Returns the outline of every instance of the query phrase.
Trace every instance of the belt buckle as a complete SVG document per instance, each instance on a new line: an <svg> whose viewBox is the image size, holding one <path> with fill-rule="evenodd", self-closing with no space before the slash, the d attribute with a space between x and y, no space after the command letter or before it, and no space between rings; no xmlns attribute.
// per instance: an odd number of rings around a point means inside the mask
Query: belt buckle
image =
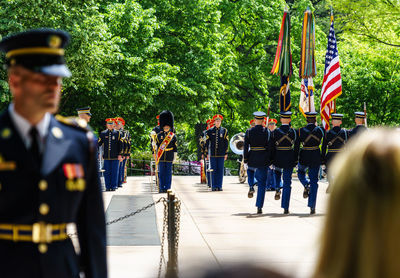
<svg viewBox="0 0 400 278"><path fill-rule="evenodd" d="M51 224L47 224L44 222L36 222L38 223L34 223L32 227L32 241L35 243L50 243L52 240L52 226Z"/></svg>

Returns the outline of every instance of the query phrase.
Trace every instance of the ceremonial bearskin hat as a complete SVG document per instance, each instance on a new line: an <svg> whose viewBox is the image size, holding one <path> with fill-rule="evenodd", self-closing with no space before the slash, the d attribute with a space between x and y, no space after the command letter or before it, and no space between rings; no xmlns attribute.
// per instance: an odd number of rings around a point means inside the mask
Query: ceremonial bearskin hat
<svg viewBox="0 0 400 278"><path fill-rule="evenodd" d="M171 130L173 130L174 122L174 117L171 111L165 110L160 113L159 121L160 123L160 127L162 128L167 125L170 126Z"/></svg>

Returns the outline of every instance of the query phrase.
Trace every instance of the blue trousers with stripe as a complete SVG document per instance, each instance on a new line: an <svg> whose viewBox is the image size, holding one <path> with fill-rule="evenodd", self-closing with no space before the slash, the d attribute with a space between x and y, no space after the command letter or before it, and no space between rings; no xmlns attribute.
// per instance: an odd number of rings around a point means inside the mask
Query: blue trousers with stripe
<svg viewBox="0 0 400 278"><path fill-rule="evenodd" d="M248 166L247 173L249 187L255 186L254 185L256 182L257 184L257 179L255 177L255 173L257 168L249 167Z"/></svg>
<svg viewBox="0 0 400 278"><path fill-rule="evenodd" d="M106 189L110 190L111 189L115 189L118 187L119 167L119 161L117 160L104 160L104 168L105 172L104 174Z"/></svg>
<svg viewBox="0 0 400 278"><path fill-rule="evenodd" d="M281 174L279 171L275 171L276 176L276 184L279 184L281 179L281 175L282 175L283 181L283 189L282 196L281 207L285 209L289 209L291 190L292 176L293 168L283 168L283 172Z"/></svg>
<svg viewBox="0 0 400 278"><path fill-rule="evenodd" d="M313 167L309 167L304 165L298 164L298 177L300 181L303 185L305 187L310 187L310 191L308 199L308 207L313 208L315 209L317 196L318 186L318 180L319 166ZM309 179L306 178L306 172L308 168L308 173Z"/></svg>
<svg viewBox="0 0 400 278"><path fill-rule="evenodd" d="M124 172L127 159L124 159L123 161L119 163L119 171L118 186L122 187L122 184L124 180Z"/></svg>
<svg viewBox="0 0 400 278"><path fill-rule="evenodd" d="M211 165L211 167L213 170L211 177L212 175L212 188L220 188L222 189L223 180L224 172L224 157L211 157L210 159Z"/></svg>
<svg viewBox="0 0 400 278"><path fill-rule="evenodd" d="M256 207L261 208L262 208L264 203L266 190L267 178L268 177L267 172L268 167L262 167L256 169L255 176L257 180L257 185L258 187L257 192Z"/></svg>
<svg viewBox="0 0 400 278"><path fill-rule="evenodd" d="M159 189L162 190L167 190L171 188L172 176L172 162L164 162L160 161L158 165L159 181Z"/></svg>

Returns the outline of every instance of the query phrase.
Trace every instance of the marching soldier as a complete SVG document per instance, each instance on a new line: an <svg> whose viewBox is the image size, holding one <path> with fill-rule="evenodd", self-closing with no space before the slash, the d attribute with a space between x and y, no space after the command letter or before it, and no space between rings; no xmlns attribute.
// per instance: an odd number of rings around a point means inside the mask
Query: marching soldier
<svg viewBox="0 0 400 278"><path fill-rule="evenodd" d="M349 131L349 138L353 137L357 134L363 132L367 129L365 125L365 120L366 116L364 112L355 112L355 119L356 127L355 127Z"/></svg>
<svg viewBox="0 0 400 278"><path fill-rule="evenodd" d="M343 114L333 113L335 114L331 114L332 122L332 128L326 133L321 150L323 159L322 163L325 164L327 172L329 168L329 164L332 160L335 154L341 151L343 147L346 143L349 137L347 130L341 128Z"/></svg>
<svg viewBox="0 0 400 278"><path fill-rule="evenodd" d="M78 114L78 117L84 120L88 123L89 123L92 116L91 112L90 111L91 108L89 107L84 107L82 108L78 108L76 109Z"/></svg>
<svg viewBox="0 0 400 278"><path fill-rule="evenodd" d="M244 142L244 161L248 166L256 169L255 173L257 180L258 184L257 201L256 199L257 214L261 214L265 196L267 176L267 171L268 167L271 163L272 144L271 135L270 131L266 128L263 127L264 116L267 115L263 112L254 112L253 114L255 118L255 127L251 128L246 131ZM254 192L254 188L250 187L250 191Z"/></svg>
<svg viewBox="0 0 400 278"><path fill-rule="evenodd" d="M95 139L93 133L86 128L86 122L79 119L72 120L52 115L58 108L61 91L62 78L71 76L64 59L64 48L69 40L69 34L63 31L50 29L36 29L5 37L0 43L0 50L6 53L5 60L9 86L13 99L7 110L1 113L0 118L0 259L1 277L56 277L61 278L80 277L80 271L86 277L107 277L105 216L102 197L97 170ZM66 225L74 222L77 229L80 248L79 258L70 239L66 232Z"/></svg>
<svg viewBox="0 0 400 278"><path fill-rule="evenodd" d="M119 162L122 161L123 147L120 136L120 133L114 129L115 122L113 118L109 118L105 120L107 129L101 132L98 141L98 147L104 146L103 157L105 174L104 174L106 189L106 191L114 191L118 188L119 168Z"/></svg>
<svg viewBox="0 0 400 278"><path fill-rule="evenodd" d="M174 118L172 112L165 110L160 114L160 128L163 130L157 134L156 140L157 146L157 152L155 156L156 165L158 166L159 180L159 192L164 193L171 188L172 174L172 164L176 157L177 149L177 140L176 136L173 131L174 129Z"/></svg>
<svg viewBox="0 0 400 278"><path fill-rule="evenodd" d="M213 127L207 131L206 140L206 150L210 150L207 158L210 160L212 172L211 176L212 178L212 191L222 191L223 178L224 172L224 162L227 158L228 148L229 144L228 133L227 129L222 127L221 123L223 119L223 116L219 114L215 114L213 118L214 127Z"/></svg>
<svg viewBox="0 0 400 278"><path fill-rule="evenodd" d="M304 188L303 197L308 199L308 207L310 207L310 214L315 214L315 210L318 187L318 175L321 163L321 157L320 144L325 135L324 129L316 125L316 112L306 112L306 119L308 124L304 127L299 129L299 139L302 146L299 156L298 173L298 177ZM309 179L306 178L306 171L308 170Z"/></svg>
<svg viewBox="0 0 400 278"><path fill-rule="evenodd" d="M289 206L291 191L292 176L293 168L297 165L298 159L299 146L298 135L295 129L291 128L290 126L292 111L285 111L280 113L281 127L274 130L272 136L275 148L274 159L274 166L282 169L282 173L278 171L275 172L276 176L276 183L278 186L282 174L283 178L283 192L281 206L284 210L284 214L289 214ZM275 199L280 200L280 188L276 189Z"/></svg>
<svg viewBox="0 0 400 278"><path fill-rule="evenodd" d="M255 190L254 189L254 185L256 185L257 181L256 182L255 176L256 168L249 166L247 166L247 178L249 186L248 198L252 198L254 194ZM247 131L256 126L256 122L255 119L251 119L249 123L250 123L250 127L246 132L247 134ZM246 161L245 163L247 163Z"/></svg>

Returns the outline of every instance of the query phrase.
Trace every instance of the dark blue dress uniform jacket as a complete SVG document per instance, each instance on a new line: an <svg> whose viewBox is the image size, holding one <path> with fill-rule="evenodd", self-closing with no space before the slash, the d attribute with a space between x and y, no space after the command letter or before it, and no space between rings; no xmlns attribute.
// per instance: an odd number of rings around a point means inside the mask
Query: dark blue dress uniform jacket
<svg viewBox="0 0 400 278"><path fill-rule="evenodd" d="M272 138L274 147L273 158L273 164L280 168L292 168L296 166L298 161L299 145L298 135L296 131L288 125L283 125L272 132Z"/></svg>
<svg viewBox="0 0 400 278"><path fill-rule="evenodd" d="M320 127L310 122L306 127L300 128L298 132L299 134L299 140L302 145L299 155L299 163L306 166L311 167L318 167L321 163L322 159L320 147L321 142L325 135L324 130Z"/></svg>
<svg viewBox="0 0 400 278"><path fill-rule="evenodd" d="M61 241L54 241L47 244L47 251L43 253L39 252L38 243L0 239L0 277L61 278L79 277L79 271L83 270L87 278L94 277L107 277L106 256L106 236L104 211L100 185L97 170L95 141L87 135L93 134L76 127L69 126L58 121L52 115L41 166L35 164L33 157L26 148L7 111L0 116L0 142L1 166L8 162L15 162L15 169L0 167L0 224L22 224L31 225L38 222L43 222L52 224L75 223L77 228L80 246L81 254L79 259L69 238ZM66 184L67 179L62 167L67 164L82 165L86 187L82 190L67 189ZM38 210L43 204L48 204L49 211L44 214ZM40 189L40 184L46 184Z"/></svg>
<svg viewBox="0 0 400 278"><path fill-rule="evenodd" d="M266 128L261 125L257 125L251 128L246 131L244 142L244 153L243 151L244 158L244 162L247 163L249 167L259 168L271 165L271 156L273 151L273 147L271 137L271 132Z"/></svg>
<svg viewBox="0 0 400 278"><path fill-rule="evenodd" d="M166 147L159 161L162 162L173 162L174 158L174 152L177 152L177 142L176 135L174 134L172 139ZM167 132L161 131L161 132L157 134L156 140L157 148L159 148L162 143L169 132Z"/></svg>
<svg viewBox="0 0 400 278"><path fill-rule="evenodd" d="M123 155L123 144L120 137L120 132L118 131L112 130L108 130L108 129L101 132L99 137L98 144L98 148L102 145L104 145L103 159L108 160L116 160L118 159L118 155Z"/></svg>
<svg viewBox="0 0 400 278"><path fill-rule="evenodd" d="M325 164L329 164L329 163L332 159L336 153L340 152L343 147L347 141L349 136L348 135L348 131L338 126L336 126L329 130L326 134L323 143L321 151L322 153L323 159L322 163Z"/></svg>
<svg viewBox="0 0 400 278"><path fill-rule="evenodd" d="M206 134L206 146L205 146L207 154L209 149L211 153L209 153L211 157L224 157L228 152L229 141L227 129L222 127L218 128L214 127L208 130Z"/></svg>
<svg viewBox="0 0 400 278"><path fill-rule="evenodd" d="M351 138L355 136L357 134L359 134L368 129L363 125L357 125L357 126L350 130L349 133L349 138Z"/></svg>

